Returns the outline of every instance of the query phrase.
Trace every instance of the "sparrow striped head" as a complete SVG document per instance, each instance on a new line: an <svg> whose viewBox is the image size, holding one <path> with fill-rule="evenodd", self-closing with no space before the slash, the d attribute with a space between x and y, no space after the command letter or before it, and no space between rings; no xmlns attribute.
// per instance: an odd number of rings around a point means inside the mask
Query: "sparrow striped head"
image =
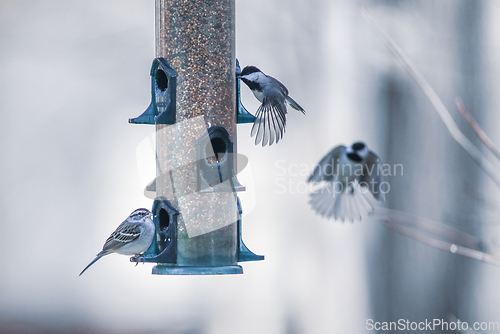
<svg viewBox="0 0 500 334"><path fill-rule="evenodd" d="M132 218L141 218L151 216L152 214L148 209L142 208L141 208L134 210L130 215L129 217Z"/></svg>

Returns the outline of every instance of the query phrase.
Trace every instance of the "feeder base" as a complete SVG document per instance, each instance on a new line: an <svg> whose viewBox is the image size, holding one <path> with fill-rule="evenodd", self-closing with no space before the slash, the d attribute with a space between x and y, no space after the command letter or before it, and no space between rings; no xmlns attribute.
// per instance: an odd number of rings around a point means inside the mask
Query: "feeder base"
<svg viewBox="0 0 500 334"><path fill-rule="evenodd" d="M156 265L152 270L152 274L161 275L218 275L239 274L243 274L243 270L240 265L220 266L194 267L196 266L172 266Z"/></svg>

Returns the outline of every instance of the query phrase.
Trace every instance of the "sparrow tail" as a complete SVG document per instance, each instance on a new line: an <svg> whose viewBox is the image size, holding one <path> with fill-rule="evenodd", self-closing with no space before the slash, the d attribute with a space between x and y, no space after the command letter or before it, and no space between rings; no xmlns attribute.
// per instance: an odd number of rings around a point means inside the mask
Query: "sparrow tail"
<svg viewBox="0 0 500 334"><path fill-rule="evenodd" d="M92 265L96 262L102 257L107 254L103 252L100 252L95 258L95 259L90 262L82 271L79 275L80 276Z"/></svg>

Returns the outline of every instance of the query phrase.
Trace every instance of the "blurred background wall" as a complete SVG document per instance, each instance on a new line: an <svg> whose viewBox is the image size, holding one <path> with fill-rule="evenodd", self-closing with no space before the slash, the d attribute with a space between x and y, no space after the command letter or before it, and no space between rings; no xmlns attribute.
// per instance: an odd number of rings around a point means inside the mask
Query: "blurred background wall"
<svg viewBox="0 0 500 334"><path fill-rule="evenodd" d="M142 113L150 102L150 67L154 54L154 1L120 1L4 0L0 2L0 212L0 252L3 256L0 272L0 333L346 333L367 332L365 320L383 321L448 319L451 314L464 321L500 322L498 305L500 269L428 247L389 230L374 218L352 224L327 221L312 213L307 203L307 174L331 147L363 139L388 165L403 164L403 174L388 177L391 189L383 206L441 222L499 245L498 190L451 137L426 98L383 45L372 28L360 15L365 6L412 60L439 95L464 133L476 144L480 143L456 110L454 100L457 95L496 143L500 143L499 84L499 4L493 1L451 0L388 0L236 1L237 55L242 66L252 64L286 84L292 97L306 109L307 117L290 110L284 141L270 147L256 147L250 134L251 125L238 125L238 151L249 158L248 192L242 196L245 242L254 253L266 255L266 261L243 264L245 275L214 277L152 276L150 263L136 267L125 256L106 256L81 277L77 274L95 255L111 232L136 207L151 207L152 201L143 196L143 163L137 160L137 146L155 130L152 126L130 125L127 120ZM242 86L243 102L252 113L259 105L247 88Z"/></svg>

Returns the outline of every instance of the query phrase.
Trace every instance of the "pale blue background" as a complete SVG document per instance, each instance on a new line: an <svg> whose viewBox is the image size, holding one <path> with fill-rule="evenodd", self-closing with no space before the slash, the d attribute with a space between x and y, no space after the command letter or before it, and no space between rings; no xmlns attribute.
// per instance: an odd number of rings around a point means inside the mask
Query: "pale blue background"
<svg viewBox="0 0 500 334"><path fill-rule="evenodd" d="M469 138L479 143L453 105L457 95L496 142L500 143L499 61L500 7L496 1L448 0L381 1L321 0L308 1L268 0L237 0L237 55L242 65L253 64L286 84L292 97L307 110L307 117L291 110L284 140L274 147L254 147L249 125L238 125L238 151L249 157L254 191L243 201L245 242L254 252L267 256L264 262L244 263L245 275L218 277L151 276L151 264L134 267L127 257L113 255L103 258L81 277L77 275L101 248L105 239L128 214L137 207L151 207L152 201L144 197L135 149L154 127L128 124L127 120L140 114L150 102L150 67L154 54L154 0L19 1L0 1L0 255L0 333L78 332L105 333L366 333L365 320L396 321L400 318L418 321L455 315L464 321L500 321L498 304L500 269L430 248L388 230L378 221L369 218L355 224L326 221L313 214L307 204L307 193L294 191L281 192L280 181L300 185L307 177L293 172L281 177L279 166L314 165L331 147L363 139L388 164L404 164L404 175L388 178L392 186L385 206L440 221L498 244L498 191L450 136L427 100L361 17L360 10L366 5L384 28L392 35L435 89ZM258 103L244 86L242 98L249 111L256 111Z"/></svg>

